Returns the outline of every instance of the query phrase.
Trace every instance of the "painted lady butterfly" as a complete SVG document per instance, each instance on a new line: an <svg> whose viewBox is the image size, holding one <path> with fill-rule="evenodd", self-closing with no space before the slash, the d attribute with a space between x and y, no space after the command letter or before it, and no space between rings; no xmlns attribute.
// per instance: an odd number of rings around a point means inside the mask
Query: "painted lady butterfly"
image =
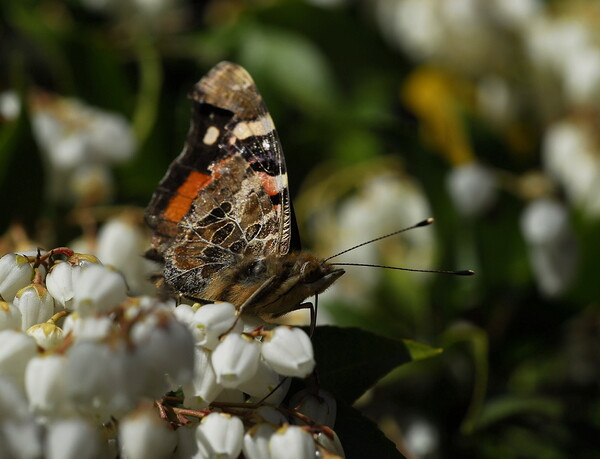
<svg viewBox="0 0 600 459"><path fill-rule="evenodd" d="M146 256L164 263L164 272L157 281L158 285L188 297L209 302L218 300L230 302L245 313L256 315L266 320L306 306L304 300L327 289L344 271L301 249L288 187L285 161L279 140L269 113L251 77L241 66L228 62L221 62L195 85L190 95L193 102L191 125L183 151L173 162L156 190L146 211L146 221L153 232L152 247Z"/></svg>

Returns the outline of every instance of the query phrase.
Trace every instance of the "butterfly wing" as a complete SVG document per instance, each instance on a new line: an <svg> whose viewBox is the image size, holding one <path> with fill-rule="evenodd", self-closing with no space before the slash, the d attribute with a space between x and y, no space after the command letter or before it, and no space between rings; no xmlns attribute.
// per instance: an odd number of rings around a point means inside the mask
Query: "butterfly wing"
<svg viewBox="0 0 600 459"><path fill-rule="evenodd" d="M146 211L146 220L153 233L153 246L148 256L165 262L165 282L175 291L201 297L209 282L246 256L263 257L272 254L284 255L300 248L287 181L287 173L282 149L270 115L250 75L241 66L222 61L194 86L190 96L193 101L191 125L183 151L172 164L156 190Z"/></svg>

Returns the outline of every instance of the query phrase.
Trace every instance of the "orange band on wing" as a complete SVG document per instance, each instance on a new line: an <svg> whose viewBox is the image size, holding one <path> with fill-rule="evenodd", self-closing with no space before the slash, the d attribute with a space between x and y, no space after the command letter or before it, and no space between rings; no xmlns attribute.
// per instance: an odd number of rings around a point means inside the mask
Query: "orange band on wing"
<svg viewBox="0 0 600 459"><path fill-rule="evenodd" d="M192 171L184 183L178 188L177 193L170 201L164 213L164 218L177 223L186 215L190 208L199 191L212 181L212 176L195 171Z"/></svg>
<svg viewBox="0 0 600 459"><path fill-rule="evenodd" d="M261 172L257 172L257 174L263 187L269 196L274 196L280 193L280 188L279 190L278 184L275 178L267 173Z"/></svg>

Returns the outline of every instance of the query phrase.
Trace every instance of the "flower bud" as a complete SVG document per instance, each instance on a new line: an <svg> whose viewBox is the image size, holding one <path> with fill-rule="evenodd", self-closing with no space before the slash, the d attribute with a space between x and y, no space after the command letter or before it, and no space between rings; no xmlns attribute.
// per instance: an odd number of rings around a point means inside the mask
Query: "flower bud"
<svg viewBox="0 0 600 459"><path fill-rule="evenodd" d="M236 388L240 384L249 380L257 372L260 355L260 345L256 340L236 333L230 333L224 339L215 349L212 354L211 361L217 379L217 383L226 388Z"/></svg>
<svg viewBox="0 0 600 459"><path fill-rule="evenodd" d="M9 253L0 258L0 296L6 301L11 302L18 291L30 283L33 277L33 268L26 257L13 253Z"/></svg>
<svg viewBox="0 0 600 459"><path fill-rule="evenodd" d="M447 187L455 205L461 214L468 216L474 216L479 215L487 210L496 200L498 189L496 177L486 168L480 164L476 163L470 163L453 168L450 173L447 180Z"/></svg>
<svg viewBox="0 0 600 459"><path fill-rule="evenodd" d="M31 284L18 291L13 302L20 310L22 319L21 326L21 330L27 330L33 325L45 322L51 318L54 312L54 300L45 287L39 284Z"/></svg>
<svg viewBox="0 0 600 459"><path fill-rule="evenodd" d="M331 458L332 454L334 457L345 458L345 453L342 445L337 435L334 431L330 431L334 438L331 438L323 432L321 430L316 436L315 440L321 453L320 457L328 457L323 451L324 449Z"/></svg>
<svg viewBox="0 0 600 459"><path fill-rule="evenodd" d="M273 425L265 423L261 423L254 426L245 433L243 440L243 452L245 457L249 459L271 459L271 454L269 448L269 441L276 430Z"/></svg>
<svg viewBox="0 0 600 459"><path fill-rule="evenodd" d="M118 305L126 299L127 288L124 279L121 274L101 265L91 265L82 270L77 279L73 299L73 307L82 317L109 311Z"/></svg>
<svg viewBox="0 0 600 459"><path fill-rule="evenodd" d="M168 423L160 418L158 412L150 405L144 406L125 417L119 424L119 436L121 451L121 456L128 459L148 459L170 457L176 446L176 435L174 431L169 428Z"/></svg>
<svg viewBox="0 0 600 459"><path fill-rule="evenodd" d="M222 413L211 413L202 420L201 424L196 432L196 437L198 441L206 450L210 452L210 457L237 458L241 451L244 432L243 422L237 417Z"/></svg>
<svg viewBox="0 0 600 459"><path fill-rule="evenodd" d="M54 265L46 277L46 286L49 292L57 303L67 309L71 309L72 301L74 294L73 281L75 269L79 270L79 268L75 268L70 264L66 262L62 262Z"/></svg>
<svg viewBox="0 0 600 459"><path fill-rule="evenodd" d="M46 458L51 459L91 459L99 457L100 453L100 440L99 433L96 428L89 423L86 419L78 418L70 418L68 419L53 420L48 426L46 440Z"/></svg>
<svg viewBox="0 0 600 459"><path fill-rule="evenodd" d="M261 352L263 357L272 368L280 374L286 376L291 376L303 378L309 375L313 371L315 364L312 344L308 336L302 329L284 326L280 326L275 328L263 343Z"/></svg>
<svg viewBox="0 0 600 459"><path fill-rule="evenodd" d="M310 457L315 457L316 451L316 447L312 436L305 430L297 426L289 425L285 425L276 432L271 438L269 443L272 459L302 459Z"/></svg>
<svg viewBox="0 0 600 459"><path fill-rule="evenodd" d="M290 398L289 403L289 407L303 414L319 425L324 425L333 428L336 417L336 402L333 396L329 393L320 389L316 395L311 394L304 390L299 391ZM293 418L294 422L299 425L305 425L299 418Z"/></svg>
<svg viewBox="0 0 600 459"><path fill-rule="evenodd" d="M20 329L21 325L21 313L17 307L13 303L9 303L4 301L0 301L0 330L11 329Z"/></svg>
<svg viewBox="0 0 600 459"><path fill-rule="evenodd" d="M45 350L53 350L59 347L64 342L64 334L62 329L53 323L45 322L46 323L36 324L27 329L26 333L35 339L38 346L39 346Z"/></svg>
<svg viewBox="0 0 600 459"><path fill-rule="evenodd" d="M219 339L221 335L229 330L235 324L235 329L231 331L232 334L239 333L243 326L238 320L236 323L236 308L230 303L219 303L215 304L209 304L201 306L194 314L191 324L192 330L197 344L212 350L219 344Z"/></svg>
<svg viewBox="0 0 600 459"><path fill-rule="evenodd" d="M223 387L218 384L215 373L210 363L210 352L203 348L196 347L194 351L194 377L192 382L183 387L185 398L185 405L190 406L195 409L202 409L207 407L209 403L215 400L218 395L222 391Z"/></svg>
<svg viewBox="0 0 600 459"><path fill-rule="evenodd" d="M43 414L49 414L58 410L59 408L64 409L65 393L65 374L66 360L63 356L57 355L48 355L33 358L29 361L25 373L25 387L29 402L30 407L34 410Z"/></svg>
<svg viewBox="0 0 600 459"><path fill-rule="evenodd" d="M23 332L11 330L0 331L0 376L7 376L13 378L14 381L20 384L23 382L25 370L30 359L37 355L37 350L35 340L27 335Z"/></svg>

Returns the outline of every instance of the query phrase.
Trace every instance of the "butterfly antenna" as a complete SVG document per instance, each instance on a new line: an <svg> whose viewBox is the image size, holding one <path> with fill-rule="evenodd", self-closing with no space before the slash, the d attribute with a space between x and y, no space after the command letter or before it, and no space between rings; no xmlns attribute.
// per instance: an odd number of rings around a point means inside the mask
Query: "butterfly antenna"
<svg viewBox="0 0 600 459"><path fill-rule="evenodd" d="M428 226L434 222L434 218L428 218L416 224L406 228L372 239L354 246L344 250L336 254L329 257L324 260L325 262L346 253L361 247L395 235L417 228L422 227ZM339 263L332 263L338 265L342 265Z"/></svg>
<svg viewBox="0 0 600 459"><path fill-rule="evenodd" d="M446 274L464 276L470 276L475 274L475 272L471 270L436 270L416 269L373 264L353 263L341 262L339 263L330 263L330 265L337 266L353 266L370 267L388 269L406 271L412 272L429 273Z"/></svg>

